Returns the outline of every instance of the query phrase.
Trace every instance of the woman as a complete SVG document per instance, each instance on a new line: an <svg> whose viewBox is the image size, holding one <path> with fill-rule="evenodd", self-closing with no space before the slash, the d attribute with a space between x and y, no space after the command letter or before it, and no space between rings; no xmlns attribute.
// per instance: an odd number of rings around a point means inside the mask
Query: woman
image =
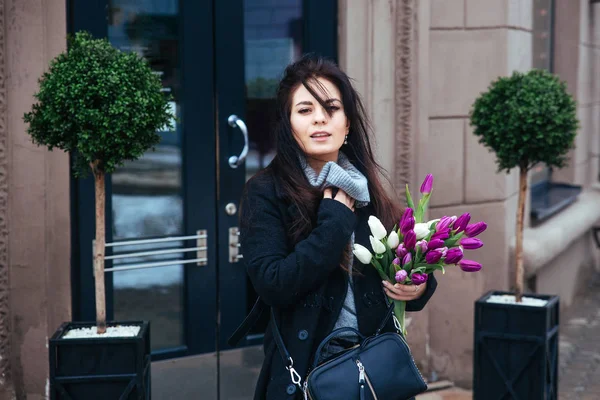
<svg viewBox="0 0 600 400"><path fill-rule="evenodd" d="M353 336L344 336L331 343L323 354L315 354L317 346L334 329L348 326L356 328L364 335L373 335L387 312L386 295L394 299L407 301L407 311L420 311L436 289L436 281L432 275L426 284L418 286L384 285L373 267L362 265L352 257L351 246L354 242L369 247L368 215L377 215L390 230L402 215L398 202L388 196L379 176L380 168L375 162L368 135L368 124L363 106L348 77L331 61L308 56L288 66L278 88L277 101L276 155L271 164L247 183L242 201L241 214L241 248L249 275L255 289L264 302L274 309L283 340L293 360L293 367L304 380L314 359L321 360L353 345L356 340ZM278 352L269 326L264 338L265 358L256 388L255 399L275 400L300 398L302 392L291 380L290 374ZM391 332L394 328L390 320L386 329Z"/></svg>

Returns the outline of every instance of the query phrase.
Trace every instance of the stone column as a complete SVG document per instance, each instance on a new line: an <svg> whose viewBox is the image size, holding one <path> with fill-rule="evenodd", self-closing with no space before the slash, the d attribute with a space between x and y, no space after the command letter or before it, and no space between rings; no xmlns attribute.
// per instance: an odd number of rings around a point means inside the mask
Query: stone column
<svg viewBox="0 0 600 400"><path fill-rule="evenodd" d="M404 198L403 190L405 183L415 188L420 177L416 174L418 139L418 133L427 121L427 87L428 74L419 70L419 66L427 56L429 29L429 0L339 0L339 53L340 65L354 81L355 86L362 96L374 129L376 159L386 170L400 201ZM428 308L418 313L408 313L407 320L410 332L410 345L416 360L424 373L428 373Z"/></svg>
<svg viewBox="0 0 600 400"><path fill-rule="evenodd" d="M4 29L0 29L0 398L10 398L14 396L14 391L12 383L10 363L11 355L10 314L10 292L8 242L8 161L7 145L8 141L7 122L6 75L5 65L6 61L6 38ZM0 27L5 27L5 1L0 0Z"/></svg>
<svg viewBox="0 0 600 400"><path fill-rule="evenodd" d="M472 386L473 312L475 300L489 290L509 290L511 273L509 243L514 235L517 185L516 170L509 175L496 173L495 156L478 143L469 124L468 117L473 101L498 76L509 75L515 70L527 71L531 66L532 52L532 0L431 0L431 20L428 64L419 64L419 71L429 75L429 115L428 126L419 132L418 165L418 176L433 173L435 177L434 192L430 214L432 218L471 212L473 221L485 220L490 227L481 237L486 244L483 250L465 256L484 264L480 273L463 273L457 268L438 275L440 286L429 307L430 367L436 373L453 381L459 386L468 387Z"/></svg>
<svg viewBox="0 0 600 400"><path fill-rule="evenodd" d="M0 52L5 56L0 61L0 81L5 83L0 89L0 124L0 197L0 272L6 277L6 260L9 268L10 282L0 279L0 294L10 293L9 323L1 328L10 342L10 372L17 399L47 399L48 381L48 358L47 341L61 322L71 320L69 159L67 154L59 151L50 152L31 143L22 115L31 109L34 94L38 89L38 79L47 68L50 60L66 48L66 4L64 0L0 0L1 23L4 40L0 40ZM5 199L11 212L4 219ZM1 312L6 312L6 301L2 298Z"/></svg>

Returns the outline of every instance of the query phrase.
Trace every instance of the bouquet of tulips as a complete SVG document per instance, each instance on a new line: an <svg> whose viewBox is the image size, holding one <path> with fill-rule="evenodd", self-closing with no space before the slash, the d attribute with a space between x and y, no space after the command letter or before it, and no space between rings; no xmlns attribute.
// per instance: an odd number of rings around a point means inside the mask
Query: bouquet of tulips
<svg viewBox="0 0 600 400"><path fill-rule="evenodd" d="M368 249L358 244L354 244L353 253L361 263L373 265L382 279L392 284L417 285L425 283L431 273L437 270L444 272L447 265L457 265L465 272L479 271L482 266L475 261L464 259L464 250L474 250L483 246L483 242L476 237L488 227L485 222L470 223L470 214L466 213L459 216L447 216L422 223L431 195L434 177L429 173L420 188L421 197L416 210L407 184L406 186L406 200L408 205L399 222L399 226L395 226L389 234L379 219L370 215L368 222L371 231L370 242L374 254ZM394 304L394 313L399 329L406 336L405 317L406 302L390 299Z"/></svg>

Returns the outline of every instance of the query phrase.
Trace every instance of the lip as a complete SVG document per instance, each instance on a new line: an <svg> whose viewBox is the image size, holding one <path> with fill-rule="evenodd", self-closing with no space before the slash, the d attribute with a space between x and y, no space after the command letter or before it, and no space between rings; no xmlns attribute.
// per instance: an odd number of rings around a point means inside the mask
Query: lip
<svg viewBox="0 0 600 400"><path fill-rule="evenodd" d="M315 132L309 136L312 138L315 139L324 139L332 136L329 132L323 131L317 131L319 132ZM315 135L323 135L323 134L327 136L323 136L315 137Z"/></svg>

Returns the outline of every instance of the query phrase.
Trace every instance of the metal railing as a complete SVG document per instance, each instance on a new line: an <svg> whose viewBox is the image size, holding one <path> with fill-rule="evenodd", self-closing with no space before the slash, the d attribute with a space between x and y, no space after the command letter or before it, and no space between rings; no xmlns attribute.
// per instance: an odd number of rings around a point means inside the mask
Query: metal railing
<svg viewBox="0 0 600 400"><path fill-rule="evenodd" d="M118 241L104 244L106 248L114 248L126 246L141 246L157 244L172 244L192 240L196 240L196 245L191 247L184 247L170 248L159 250L154 250L140 249L140 250L106 256L104 260L123 260L141 257L157 257L174 254L180 254L192 252L196 252L196 257L192 259L174 259L162 261L154 261L139 263L123 264L125 265L105 268L105 272L113 272L151 268L195 263L200 266L207 265L208 261L207 254L208 250L207 241L207 231L201 230L195 235L170 237L149 239Z"/></svg>

